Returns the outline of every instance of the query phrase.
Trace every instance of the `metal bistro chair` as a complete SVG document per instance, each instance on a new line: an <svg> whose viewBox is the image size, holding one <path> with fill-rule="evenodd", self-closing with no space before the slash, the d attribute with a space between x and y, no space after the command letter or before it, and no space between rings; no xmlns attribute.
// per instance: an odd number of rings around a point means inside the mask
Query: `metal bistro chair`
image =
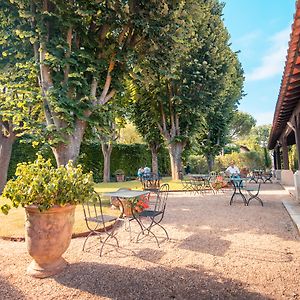
<svg viewBox="0 0 300 300"><path fill-rule="evenodd" d="M161 176L159 174L151 172L152 173L147 173L142 176L142 182L143 188L144 190L153 189L159 189L160 185Z"/></svg>
<svg viewBox="0 0 300 300"><path fill-rule="evenodd" d="M166 204L168 196L169 190L169 184L163 184L158 191L154 192L155 197L154 201L150 200L149 205L149 209L147 209L138 214L137 219L140 225L141 230L136 239L137 242L142 238L141 235L145 236L151 234L155 239L159 248L159 242L157 237L153 231L153 227L157 225L164 231L168 241L169 237L165 228L161 225L165 212Z"/></svg>
<svg viewBox="0 0 300 300"><path fill-rule="evenodd" d="M96 235L100 237L100 243L102 243L100 250L100 256L102 256L103 247L109 239L114 239L119 248L119 242L115 235L115 231L117 224L117 220L122 216L116 216L103 214L102 200L98 193L94 191L94 197L88 201L82 204L84 213L84 217L87 227L90 231L84 242L83 246L82 251L84 251L88 238L93 235ZM110 222L115 222L111 226L107 227L107 223L112 223ZM101 236L105 234L106 236L102 242Z"/></svg>
<svg viewBox="0 0 300 300"><path fill-rule="evenodd" d="M181 179L182 186L182 190L186 193L187 192L191 192L193 190L193 186L191 180L189 179Z"/></svg>

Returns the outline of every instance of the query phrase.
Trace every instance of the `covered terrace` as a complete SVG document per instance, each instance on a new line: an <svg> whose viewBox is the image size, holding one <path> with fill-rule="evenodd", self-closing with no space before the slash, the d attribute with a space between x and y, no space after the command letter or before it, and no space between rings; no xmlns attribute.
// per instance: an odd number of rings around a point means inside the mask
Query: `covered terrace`
<svg viewBox="0 0 300 300"><path fill-rule="evenodd" d="M281 83L279 94L275 110L272 127L269 140L268 148L273 151L275 175L276 177L282 184L290 186L295 186L295 191L297 199L300 200L300 162L299 164L300 153L300 71L300 1L296 1L296 11L294 15L294 20L292 26L292 31L290 36L290 40L287 52L286 61ZM298 170L293 174L288 154L288 147L295 144L296 144L298 163Z"/></svg>

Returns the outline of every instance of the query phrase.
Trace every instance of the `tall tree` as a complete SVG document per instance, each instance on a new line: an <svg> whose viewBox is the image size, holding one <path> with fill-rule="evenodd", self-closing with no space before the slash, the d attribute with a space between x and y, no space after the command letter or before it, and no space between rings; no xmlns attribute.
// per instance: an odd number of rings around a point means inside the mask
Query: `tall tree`
<svg viewBox="0 0 300 300"><path fill-rule="evenodd" d="M1 71L0 76L0 194L6 183L7 177L7 173L14 141L25 134L33 133L37 134L40 128L37 121L41 122L40 116L41 108L38 104L38 93L36 77L36 73L34 67L34 61L32 58L33 51L30 43L18 30L18 26L24 25L21 20L17 18L18 11L5 3L2 3L0 13L0 67Z"/></svg>
<svg viewBox="0 0 300 300"><path fill-rule="evenodd" d="M127 67L132 67L135 60L135 54L132 50L156 39L164 28L161 23L164 19L181 1L162 0L124 1L118 0L114 1L94 0L89 1L81 0L69 0L65 1L55 0L10 0L19 9L19 17L28 20L32 27L32 31L22 28L18 29L21 33L31 39L35 53L35 57L39 65L39 82L43 100L49 140L58 164L65 164L70 160L77 160L84 133L91 116L97 107L106 104L115 94L119 88L119 79Z"/></svg>
<svg viewBox="0 0 300 300"><path fill-rule="evenodd" d="M151 107L151 103L152 99L150 99L145 94L143 97L143 101L136 101L132 104L131 109L131 117L138 131L148 145L151 152L152 164L152 172L157 174L159 173L158 158L158 154L161 147L164 143L162 136L157 124L156 120L153 115L149 107Z"/></svg>
<svg viewBox="0 0 300 300"><path fill-rule="evenodd" d="M114 143L116 142L120 135L120 128L124 126L124 121L122 115L122 109L112 109L112 105L108 103L108 105L100 107L97 113L93 117L94 122L89 122L92 130L92 140L98 143L100 142L102 154L104 159L103 172L103 182L110 182L111 173L110 166L111 155L113 148Z"/></svg>
<svg viewBox="0 0 300 300"><path fill-rule="evenodd" d="M229 137L231 140L235 140L240 139L248 135L249 134L251 129L255 126L256 122L256 120L249 114L244 112L238 111L237 111L233 113L230 124L229 133Z"/></svg>
<svg viewBox="0 0 300 300"><path fill-rule="evenodd" d="M234 85L234 81L243 82L242 73L240 67L236 62L237 58L228 45L229 36L222 22L222 6L216 1L188 1L173 15L173 19L164 35L161 35L161 42L140 65L140 73L134 75L142 82L139 88L145 91L141 94L142 101L150 100L149 109L156 120L158 127L166 142L169 150L173 179L178 179L182 169L182 152L188 140L201 124L201 120L211 111L213 115L216 106L227 99L228 104L237 102L241 93L240 89L238 95L229 100L229 94L233 95L233 91L228 88Z"/></svg>

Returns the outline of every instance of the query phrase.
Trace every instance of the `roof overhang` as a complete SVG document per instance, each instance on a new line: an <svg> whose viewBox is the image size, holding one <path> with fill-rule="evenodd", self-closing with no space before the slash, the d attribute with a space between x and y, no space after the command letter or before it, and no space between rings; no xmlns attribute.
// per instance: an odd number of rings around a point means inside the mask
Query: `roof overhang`
<svg viewBox="0 0 300 300"><path fill-rule="evenodd" d="M294 16L294 21L292 27L292 31L290 36L290 40L287 53L285 66L283 74L278 98L273 119L273 122L270 135L268 147L269 149L273 149L277 145L277 141L285 131L287 126L287 123L290 119L299 102L300 98L300 0L296 0L296 12Z"/></svg>

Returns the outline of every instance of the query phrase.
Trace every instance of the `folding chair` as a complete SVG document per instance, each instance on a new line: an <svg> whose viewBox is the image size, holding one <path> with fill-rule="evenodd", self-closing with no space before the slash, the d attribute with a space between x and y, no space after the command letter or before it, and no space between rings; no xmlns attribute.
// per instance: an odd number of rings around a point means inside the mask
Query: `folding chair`
<svg viewBox="0 0 300 300"><path fill-rule="evenodd" d="M119 216L109 215L103 214L102 200L98 193L94 191L94 197L82 204L84 213L84 217L87 227L90 231L84 242L82 250L84 252L86 244L90 236L95 235L99 236L101 245L100 252L100 256L102 256L103 247L109 239L114 239L118 248L119 246L118 240L115 235L115 231L117 224L117 220L121 217L122 211ZM102 242L101 235L107 235ZM115 222L111 225L107 227L107 223L112 223L110 222Z"/></svg>
<svg viewBox="0 0 300 300"><path fill-rule="evenodd" d="M159 242L157 237L153 231L153 226L159 226L163 230L166 235L168 241L169 237L165 228L161 225L165 212L166 204L168 196L169 190L169 184L163 184L157 192L154 192L155 198L152 202L151 198L150 196L149 208L143 211L137 215L137 220L140 224L141 230L136 239L137 242L142 238L141 235L143 236L151 234L155 239L159 248Z"/></svg>
<svg viewBox="0 0 300 300"><path fill-rule="evenodd" d="M188 192L189 190L189 192L193 190L193 186L192 185L191 180L183 179L181 179L182 187L184 192Z"/></svg>

